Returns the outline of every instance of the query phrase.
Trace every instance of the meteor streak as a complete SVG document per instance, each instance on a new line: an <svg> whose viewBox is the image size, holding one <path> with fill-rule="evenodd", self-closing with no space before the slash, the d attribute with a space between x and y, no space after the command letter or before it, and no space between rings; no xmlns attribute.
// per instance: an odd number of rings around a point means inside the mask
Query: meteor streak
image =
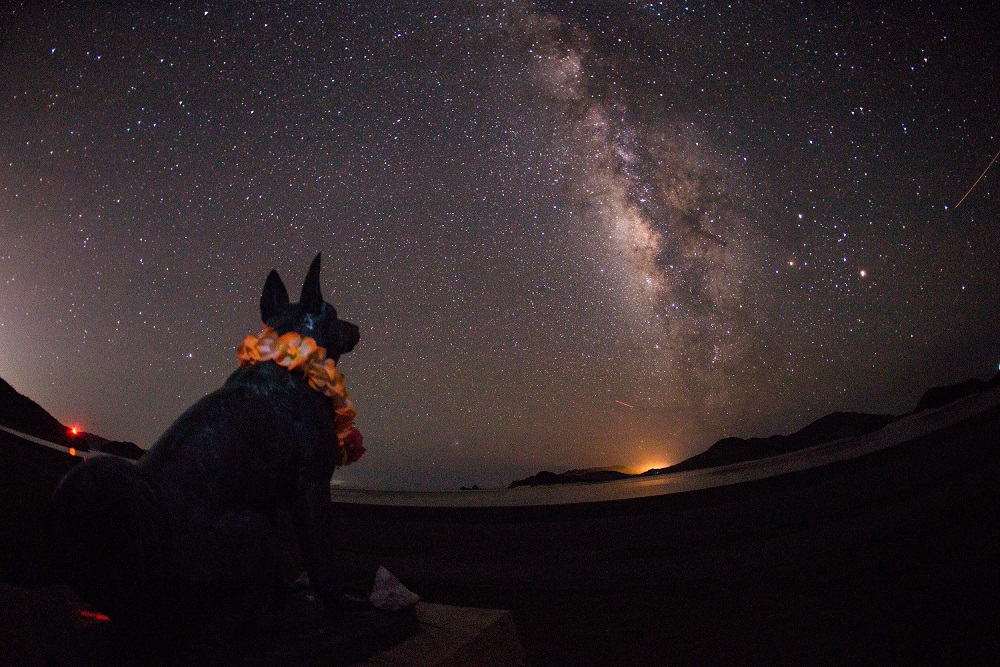
<svg viewBox="0 0 1000 667"><path fill-rule="evenodd" d="M619 404L629 408L634 409L634 406L624 402L617 400L614 401Z"/></svg>
<svg viewBox="0 0 1000 667"><path fill-rule="evenodd" d="M953 210L958 208L961 204L978 184L980 182L987 172L997 160L1000 155L1000 151L998 151L990 162L980 175L972 185L955 206Z"/></svg>

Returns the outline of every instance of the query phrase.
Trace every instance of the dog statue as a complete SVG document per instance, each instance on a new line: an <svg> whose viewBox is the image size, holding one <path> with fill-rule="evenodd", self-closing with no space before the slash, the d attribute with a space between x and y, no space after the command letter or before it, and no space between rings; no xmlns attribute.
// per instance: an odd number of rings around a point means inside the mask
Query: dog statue
<svg viewBox="0 0 1000 667"><path fill-rule="evenodd" d="M352 350L359 341L358 326L339 319L335 308L323 300L319 283L320 258L318 254L309 268L298 303L291 303L279 274L272 270L266 279L260 304L265 333L249 337L240 348L241 365L223 385L184 412L137 463L113 457L98 456L81 463L65 476L54 494L50 529L55 573L86 601L120 623L158 626L174 633L208 625L232 633L258 620L284 585L281 545L275 526L290 519L310 584L334 617L352 603L342 593L331 554L335 531L329 485L334 468L360 455L360 435L351 425L354 415L335 364L341 355ZM291 339L291 351L276 344Z"/></svg>

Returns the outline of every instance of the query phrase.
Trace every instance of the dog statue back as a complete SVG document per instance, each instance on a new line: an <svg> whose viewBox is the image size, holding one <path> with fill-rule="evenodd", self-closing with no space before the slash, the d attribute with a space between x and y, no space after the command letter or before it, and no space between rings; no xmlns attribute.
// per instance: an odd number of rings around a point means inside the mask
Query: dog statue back
<svg viewBox="0 0 1000 667"><path fill-rule="evenodd" d="M121 623L158 626L175 632L213 625L231 632L251 622L270 604L282 584L283 565L275 526L282 514L291 519L309 580L327 607L335 614L343 599L332 557L333 526L329 484L339 458L332 400L309 386L308 379L276 363L241 364L219 389L199 400L179 417L137 463L100 455L77 466L62 480L54 496L50 532L55 573L95 607ZM360 340L357 326L339 319L335 308L323 300L319 283L320 255L310 265L298 303L291 303L281 277L273 270L267 277L261 298L261 320L279 334L293 332L313 338L335 362Z"/></svg>

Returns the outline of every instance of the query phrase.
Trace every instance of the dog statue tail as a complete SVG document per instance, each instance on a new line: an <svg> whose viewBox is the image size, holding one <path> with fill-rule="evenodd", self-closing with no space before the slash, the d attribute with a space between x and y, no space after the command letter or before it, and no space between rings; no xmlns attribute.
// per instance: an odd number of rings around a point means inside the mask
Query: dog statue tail
<svg viewBox="0 0 1000 667"><path fill-rule="evenodd" d="M68 584L88 603L114 620L127 624L155 620L143 618L154 606L149 603L163 593L163 532L155 494L139 474L134 462L109 456L96 456L80 464L67 474L56 489L51 506L48 553L49 566L57 580Z"/></svg>

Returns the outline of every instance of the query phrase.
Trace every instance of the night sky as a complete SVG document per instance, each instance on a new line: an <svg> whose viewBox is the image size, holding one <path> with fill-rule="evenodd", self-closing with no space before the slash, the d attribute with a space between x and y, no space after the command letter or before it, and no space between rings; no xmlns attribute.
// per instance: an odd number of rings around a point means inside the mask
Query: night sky
<svg viewBox="0 0 1000 667"><path fill-rule="evenodd" d="M334 478L351 485L416 489L499 485L539 470L618 465L641 469L675 463L724 437L790 432L833 410L907 412L927 386L993 374L1000 359L1000 162L955 207L1000 149L999 12L949 3L561 3L354 3L94 3L22 3L0 17L0 375L66 423L147 447L191 403L220 385L236 365L235 346L260 328L258 301L267 271L278 268L295 299L312 255L322 250L324 297L363 332L360 345L341 361L369 453Z"/></svg>

